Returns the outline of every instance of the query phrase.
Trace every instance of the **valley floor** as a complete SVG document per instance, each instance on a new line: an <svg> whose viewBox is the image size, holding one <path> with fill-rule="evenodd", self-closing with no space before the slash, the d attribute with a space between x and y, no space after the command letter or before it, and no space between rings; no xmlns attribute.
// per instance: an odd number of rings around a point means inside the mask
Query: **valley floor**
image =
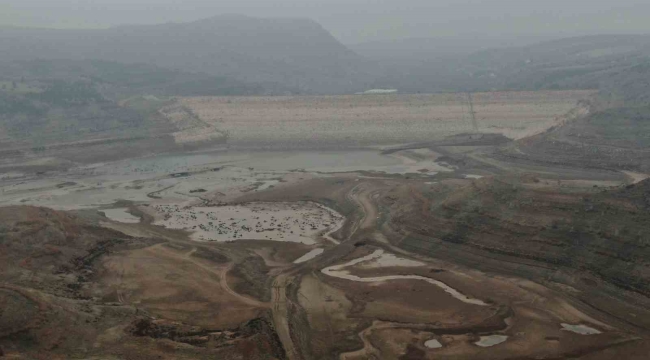
<svg viewBox="0 0 650 360"><path fill-rule="evenodd" d="M650 186L643 173L508 159L495 155L495 149L508 146L515 150L518 144L495 134L456 134L391 146L333 151L262 151L225 149L74 166L62 172L4 172L0 184L0 302L7 311L0 311L0 351L9 359L71 358L98 359L383 359L646 359L650 349L650 299L646 236L650 233L650 213L639 200L650 195Z"/></svg>

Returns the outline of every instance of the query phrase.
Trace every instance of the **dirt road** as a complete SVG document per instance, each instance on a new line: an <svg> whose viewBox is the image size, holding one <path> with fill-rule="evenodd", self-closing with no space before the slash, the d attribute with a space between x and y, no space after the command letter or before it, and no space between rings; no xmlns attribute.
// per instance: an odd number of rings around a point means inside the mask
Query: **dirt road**
<svg viewBox="0 0 650 360"><path fill-rule="evenodd" d="M180 254L166 247L162 243L149 248L153 250L161 250L170 256L189 262L207 272L217 276L220 280L219 284L221 285L222 289L242 302L248 305L263 308L270 308L270 304L256 300L240 294L233 290L227 283L227 274L235 264L231 262L224 266L214 267L205 265L199 260L193 259L192 254L197 250L194 248L186 254Z"/></svg>
<svg viewBox="0 0 650 360"><path fill-rule="evenodd" d="M300 355L297 351L291 335L288 316L291 303L286 294L288 284L295 280L295 275L290 272L286 272L277 276L273 282L272 297L272 313L276 331L285 350L288 360L300 359ZM353 238L355 233L361 230L370 228L374 226L377 218L377 211L370 199L370 191L361 183L350 190L346 197L351 201L357 204L362 215L359 220L355 223L348 239ZM337 241L334 248L340 245Z"/></svg>
<svg viewBox="0 0 650 360"><path fill-rule="evenodd" d="M295 348L291 335L288 318L288 307L289 303L286 296L286 289L287 285L293 278L287 274L279 274L273 282L272 297L272 310L273 320L277 334L283 346L286 353L287 359L291 360L298 359L299 355Z"/></svg>

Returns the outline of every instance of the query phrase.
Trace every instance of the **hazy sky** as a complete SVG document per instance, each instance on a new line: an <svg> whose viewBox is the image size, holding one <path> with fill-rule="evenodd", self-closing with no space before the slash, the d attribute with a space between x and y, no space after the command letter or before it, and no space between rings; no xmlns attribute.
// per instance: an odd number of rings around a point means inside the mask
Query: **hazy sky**
<svg viewBox="0 0 650 360"><path fill-rule="evenodd" d="M234 13L264 17L309 17L319 22L335 36L345 43L352 43L370 40L477 34L494 37L517 34L528 35L564 35L606 33L650 33L650 0L644 0L181 0L0 0L0 24L52 27L104 27L122 24L151 23L188 21L226 13Z"/></svg>

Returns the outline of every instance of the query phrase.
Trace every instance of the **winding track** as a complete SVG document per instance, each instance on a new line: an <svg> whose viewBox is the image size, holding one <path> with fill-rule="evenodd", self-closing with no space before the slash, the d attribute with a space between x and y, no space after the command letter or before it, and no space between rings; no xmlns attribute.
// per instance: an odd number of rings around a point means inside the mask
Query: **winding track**
<svg viewBox="0 0 650 360"><path fill-rule="evenodd" d="M297 352L292 339L288 318L288 300L286 296L286 289L287 285L292 279L289 274L279 274L273 282L272 301L272 316L276 332L284 348L288 360L299 359L299 353Z"/></svg>
<svg viewBox="0 0 650 360"><path fill-rule="evenodd" d="M288 272L280 274L276 278L273 283L271 308L273 320L276 332L286 352L287 359L291 360L300 359L300 355L296 348L291 335L291 331L288 318L289 312L288 307L291 303L286 295L287 287L294 279L291 273L292 268ZM369 228L373 226L376 219L376 212L369 199L363 195L365 190L359 190L362 184L359 184L354 187L346 194L346 198L359 206L362 216L353 226L350 234L348 240L352 238L360 230Z"/></svg>
<svg viewBox="0 0 650 360"><path fill-rule="evenodd" d="M158 244L148 248L151 250L162 250L166 255L171 256L184 261L189 262L205 271L218 277L220 285L224 291L246 304L251 306L263 308L270 308L272 304L259 301L238 293L231 288L229 286L227 282L227 274L232 268L234 264L232 262L225 266L221 266L216 268L208 266L199 261L192 258L192 254L196 251L196 248L185 254L179 254L167 248L162 244Z"/></svg>

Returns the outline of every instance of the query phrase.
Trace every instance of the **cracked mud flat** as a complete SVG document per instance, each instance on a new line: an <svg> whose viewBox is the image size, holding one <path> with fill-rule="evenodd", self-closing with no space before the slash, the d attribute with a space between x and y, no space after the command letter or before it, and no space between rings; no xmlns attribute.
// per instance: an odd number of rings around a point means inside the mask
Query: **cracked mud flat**
<svg viewBox="0 0 650 360"><path fill-rule="evenodd" d="M171 229L180 229L192 232L192 238L199 241L213 241L222 242L236 240L269 240L301 243L309 245L315 244L317 235L339 228L344 218L332 210L310 203L253 203L244 205L232 206L204 207L184 207L177 205L154 205L154 209L159 213L162 219L153 223Z"/></svg>
<svg viewBox="0 0 650 360"><path fill-rule="evenodd" d="M282 178L292 174L303 174L311 176L329 176L333 173L363 171L391 174L434 174L442 169L448 171L430 159L413 159L406 156L388 156L372 150L357 150L348 152L332 151L288 152L284 151L268 152L215 151L182 155L161 155L121 161L80 166L61 173L55 173L45 176L17 173L6 173L1 180L0 205L34 205L63 210L86 209L109 205L121 200L136 202L150 202L152 198L159 199L189 200L199 198L206 194L196 190L209 189L209 193L218 193L227 199L252 191L268 191L284 185Z"/></svg>

